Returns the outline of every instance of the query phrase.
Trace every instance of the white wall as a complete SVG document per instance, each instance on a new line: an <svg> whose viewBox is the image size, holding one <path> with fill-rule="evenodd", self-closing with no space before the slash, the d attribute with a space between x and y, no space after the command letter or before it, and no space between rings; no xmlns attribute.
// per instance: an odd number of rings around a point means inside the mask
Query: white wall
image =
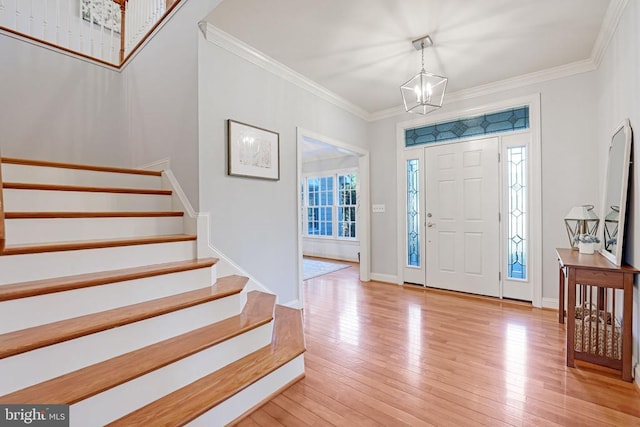
<svg viewBox="0 0 640 427"><path fill-rule="evenodd" d="M0 128L0 150L4 156L106 165L131 166L125 154L126 124L122 110L123 100L122 83L118 72L0 34Z"/></svg>
<svg viewBox="0 0 640 427"><path fill-rule="evenodd" d="M624 261L640 269L640 169L637 165L637 159L640 159L640 98L640 52L637 45L640 40L640 2L629 1L615 33L603 58L602 64L597 72L599 95L597 99L599 107L597 114L598 135L599 177L604 180L608 147L615 127L625 118L629 118L635 137L632 156L636 160L630 182L630 196L627 213L627 226L624 245L625 249ZM633 364L637 364L640 351L639 335L640 331L640 292L638 288L638 281L636 277L634 293ZM638 376L640 372L636 371L636 381L640 383Z"/></svg>
<svg viewBox="0 0 640 427"><path fill-rule="evenodd" d="M198 24L221 0L184 1L177 12L123 71L126 121L129 125L127 135L129 158L130 163L139 165L170 157L172 171L180 183L195 210L199 209L198 185L198 39L200 32Z"/></svg>
<svg viewBox="0 0 640 427"><path fill-rule="evenodd" d="M198 210L198 83L197 78L198 22L218 4L220 0L186 1L165 25L121 72L116 71L20 41L0 34L0 50L3 64L12 65L0 67L0 127L3 133L0 143L1 155L60 161L132 167L170 157L173 171L194 208Z"/></svg>
<svg viewBox="0 0 640 427"><path fill-rule="evenodd" d="M200 164L200 211L211 213L211 240L217 248L279 296L279 302L287 303L298 299L297 232L298 213L296 179L296 127L300 127L352 145L366 147L367 123L303 89L207 41L200 36L199 50ZM280 181L270 181L226 176L226 122L228 118L278 132L280 136Z"/></svg>
<svg viewBox="0 0 640 427"><path fill-rule="evenodd" d="M590 72L472 99L448 103L439 111L443 113L462 110L541 92L542 205L543 300L557 300L557 260L555 254L555 247L566 247L568 243L563 218L573 205L590 203L597 204L599 200L598 185L600 176L592 172L598 168L596 124L596 107L593 100L596 77L594 72ZM396 146L396 123L417 118L409 114L374 122L370 129L372 175L371 180L372 195L371 204L386 204L386 213L372 216L372 273L396 276L397 267L396 241L403 236L397 236L396 225L397 221Z"/></svg>

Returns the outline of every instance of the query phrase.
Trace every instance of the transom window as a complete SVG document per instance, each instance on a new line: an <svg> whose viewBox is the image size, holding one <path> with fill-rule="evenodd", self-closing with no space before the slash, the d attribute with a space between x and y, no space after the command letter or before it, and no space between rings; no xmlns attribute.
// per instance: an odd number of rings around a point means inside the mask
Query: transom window
<svg viewBox="0 0 640 427"><path fill-rule="evenodd" d="M345 239L355 239L357 235L358 180L355 172L350 171L323 175L308 176L303 180L302 197L304 205L304 228L306 236L331 237Z"/></svg>

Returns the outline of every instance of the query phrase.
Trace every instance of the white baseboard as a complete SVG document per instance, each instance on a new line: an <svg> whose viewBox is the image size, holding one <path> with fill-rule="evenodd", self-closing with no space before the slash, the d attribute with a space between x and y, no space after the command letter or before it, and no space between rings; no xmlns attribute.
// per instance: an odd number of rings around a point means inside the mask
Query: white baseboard
<svg viewBox="0 0 640 427"><path fill-rule="evenodd" d="M137 168L140 169L155 171L159 171L170 170L170 158L165 158L153 162L138 166Z"/></svg>
<svg viewBox="0 0 640 427"><path fill-rule="evenodd" d="M212 245L210 241L210 218L209 213L196 213L175 176L169 168L170 164L169 157L140 167L141 168L152 170L161 170L163 179L163 187L173 190L173 209L185 212L184 224L186 233L197 234L197 255L199 258L206 257L214 257L220 259L216 266L218 277L222 277L233 274L241 275L249 278L245 291L258 290L266 293L275 294L262 283L242 269L223 253Z"/></svg>
<svg viewBox="0 0 640 427"><path fill-rule="evenodd" d="M300 301L299 299L295 299L281 305L288 307L296 309L301 309Z"/></svg>
<svg viewBox="0 0 640 427"><path fill-rule="evenodd" d="M557 310L559 307L558 299L556 298L547 298L543 297L542 300L542 308L555 309Z"/></svg>
<svg viewBox="0 0 640 427"><path fill-rule="evenodd" d="M322 252L310 252L304 251L303 256L313 257L320 258L335 260L339 261L354 262L359 262L358 258L357 256L353 257L338 255L334 253Z"/></svg>
<svg viewBox="0 0 640 427"><path fill-rule="evenodd" d="M163 182L164 180L167 186L173 191L174 198L174 209L178 210L182 210L191 218L195 220L197 215L194 209L191 204L172 171L168 169L162 171Z"/></svg>
<svg viewBox="0 0 640 427"><path fill-rule="evenodd" d="M244 270L218 249L211 244L210 239L210 230L211 226L209 213L198 213L198 230L197 234L198 238L198 242L202 242L202 246L207 246L201 250L201 243L198 243L198 254L200 257L205 256L210 256L220 259L216 265L218 276L222 277L234 274L240 275L250 278L245 288L247 291L256 290L274 295L275 293L253 276Z"/></svg>
<svg viewBox="0 0 640 427"><path fill-rule="evenodd" d="M383 274L379 273L373 273L373 271L370 275L371 280L381 282L396 284L400 284L399 281L398 277L394 275Z"/></svg>

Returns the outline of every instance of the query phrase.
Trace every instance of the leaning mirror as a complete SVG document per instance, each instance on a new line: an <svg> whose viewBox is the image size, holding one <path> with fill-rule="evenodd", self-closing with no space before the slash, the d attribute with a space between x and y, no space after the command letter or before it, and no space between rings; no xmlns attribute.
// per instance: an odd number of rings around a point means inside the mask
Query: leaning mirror
<svg viewBox="0 0 640 427"><path fill-rule="evenodd" d="M604 210L603 214L604 222L601 254L617 265L621 265L622 257L627 196L632 138L632 131L627 118L614 131L609 149L604 186Z"/></svg>

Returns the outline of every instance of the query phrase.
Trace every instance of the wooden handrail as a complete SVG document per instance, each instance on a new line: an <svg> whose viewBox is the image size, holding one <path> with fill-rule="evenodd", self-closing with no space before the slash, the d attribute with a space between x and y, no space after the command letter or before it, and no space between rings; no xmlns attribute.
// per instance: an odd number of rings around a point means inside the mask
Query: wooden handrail
<svg viewBox="0 0 640 427"><path fill-rule="evenodd" d="M5 235L4 214L3 194L2 191L2 161L0 156L0 252L4 251L5 243Z"/></svg>

